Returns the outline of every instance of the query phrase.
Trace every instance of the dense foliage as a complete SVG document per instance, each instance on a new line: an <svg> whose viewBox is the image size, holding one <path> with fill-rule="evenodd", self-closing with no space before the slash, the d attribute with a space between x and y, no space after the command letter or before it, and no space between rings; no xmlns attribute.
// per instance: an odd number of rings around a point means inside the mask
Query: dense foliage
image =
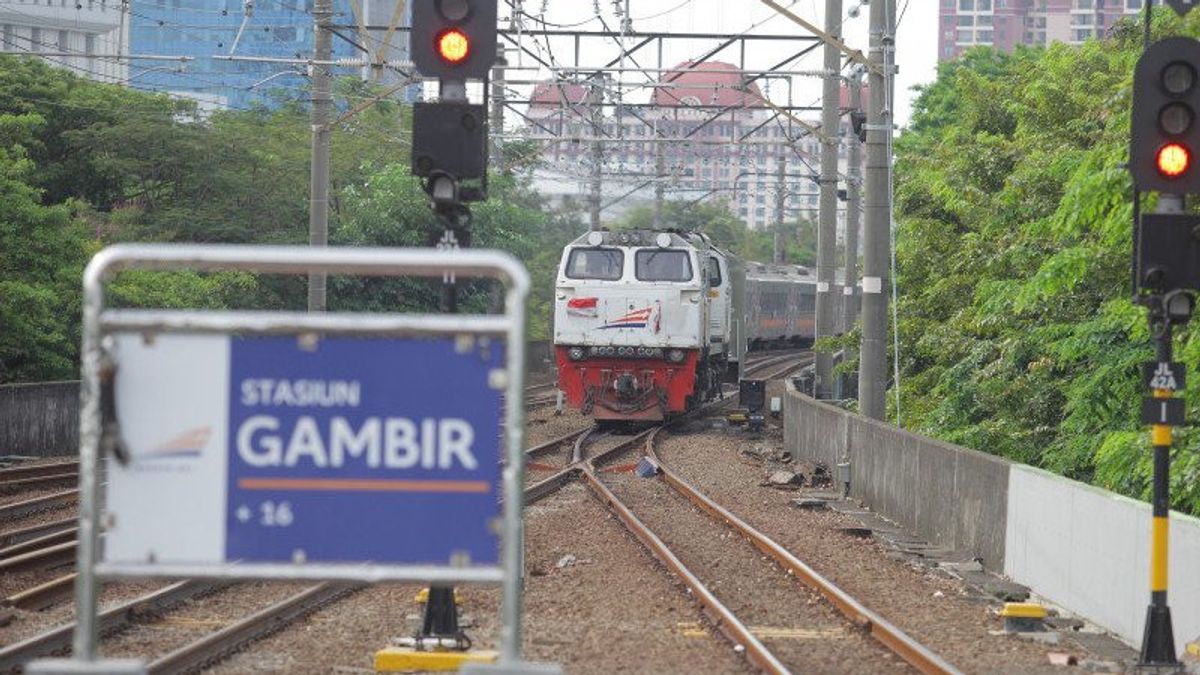
<svg viewBox="0 0 1200 675"><path fill-rule="evenodd" d="M903 426L1137 496L1149 494L1149 440L1138 421L1142 392L1138 364L1154 357L1144 311L1130 303L1131 185L1126 171L1132 70L1142 46L1139 27L1129 22L1104 41L1003 54L981 49L940 67L938 80L919 93L912 125L897 143L897 237ZM1185 431L1174 455L1173 506L1200 513L1200 436ZM1155 33L1200 35L1200 16L1184 24L1164 10L1156 17ZM1176 340L1179 359L1195 367L1200 356L1200 333L1190 328ZM1192 386L1187 394L1191 419L1196 419L1200 390Z"/></svg>
<svg viewBox="0 0 1200 675"><path fill-rule="evenodd" d="M310 127L303 102L291 102L274 109L222 112L202 119L191 105L160 96L89 81L31 59L0 54L0 382L77 377L81 274L89 256L105 244L123 241L259 243L307 243ZM384 100L339 124L333 136L330 238L334 244L424 246L437 227L417 182L407 175L409 108ZM567 215L545 207L519 176L498 174L491 182L492 199L475 210L473 245L503 248L525 260L535 278L531 338L545 337L556 248L581 227ZM171 274L131 273L122 275L113 286L111 302L132 306L251 307L304 307L304 280L264 278L243 274ZM432 308L438 291L426 282L366 281L332 278L329 302L333 309ZM357 81L339 82L337 102L343 113L377 93ZM482 310L494 300L489 288L471 287L463 300L468 308Z"/></svg>

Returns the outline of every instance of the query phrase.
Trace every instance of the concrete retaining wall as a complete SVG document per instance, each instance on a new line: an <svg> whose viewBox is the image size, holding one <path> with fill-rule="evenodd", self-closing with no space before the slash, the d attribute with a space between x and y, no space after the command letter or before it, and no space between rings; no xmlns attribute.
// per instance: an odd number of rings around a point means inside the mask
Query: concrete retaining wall
<svg viewBox="0 0 1200 675"><path fill-rule="evenodd" d="M0 385L0 455L51 456L76 454L78 450L79 402L79 381L27 384Z"/></svg>
<svg viewBox="0 0 1200 675"><path fill-rule="evenodd" d="M990 569L1001 572L1056 604L1087 618L1134 645L1140 644L1148 600L1150 505L1037 469L911 433L826 405L799 393L789 384L785 405L785 444L797 456L833 466L849 457L851 464L851 494L879 513L898 522L936 545L973 552ZM1170 596L1177 648L1200 635L1200 520L1175 513L1171 517Z"/></svg>
<svg viewBox="0 0 1200 675"><path fill-rule="evenodd" d="M1001 568L1004 558L1008 463L998 458L913 434L816 401L797 392L790 384L785 406L785 443L797 456L827 464L831 468L848 457L851 464L851 495L869 504L873 510L908 527L933 543L959 550L971 551L993 569Z"/></svg>
<svg viewBox="0 0 1200 675"><path fill-rule="evenodd" d="M1141 643L1148 597L1151 506L1031 467L1016 465L1010 475L1008 511L1007 554L1003 571L1011 578L1030 587L1053 602L1089 618L1135 645ZM1170 521L1169 596L1176 641L1179 647L1200 636L1200 520L1173 512Z"/></svg>
<svg viewBox="0 0 1200 675"><path fill-rule="evenodd" d="M849 419L851 456L851 494L872 505L874 510L897 522L904 523L925 539L947 548L972 552L991 568L1000 569L1004 562L1009 464L1002 459L903 431L888 425L847 413Z"/></svg>

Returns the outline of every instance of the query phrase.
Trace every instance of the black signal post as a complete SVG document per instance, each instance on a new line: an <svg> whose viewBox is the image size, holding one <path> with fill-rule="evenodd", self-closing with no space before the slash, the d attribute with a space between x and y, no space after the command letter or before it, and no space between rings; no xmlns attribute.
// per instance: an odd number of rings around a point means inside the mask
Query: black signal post
<svg viewBox="0 0 1200 675"><path fill-rule="evenodd" d="M1178 670L1168 594L1169 490L1170 461L1173 427L1184 424L1184 402L1174 395L1184 387L1185 367L1173 361L1172 338L1173 326L1188 323L1194 311L1195 293L1200 287L1200 217L1184 214L1185 196L1200 193L1200 171L1195 167L1200 144L1200 41L1175 36L1149 46L1141 57L1135 70L1129 166L1135 190L1134 241L1134 302L1147 307L1152 335L1156 343L1156 360L1144 365L1144 383L1150 394L1142 404L1142 424L1150 425L1153 455L1152 517L1150 563L1150 593L1139 665L1146 669ZM1141 193L1158 192L1157 208L1153 214L1140 214Z"/></svg>
<svg viewBox="0 0 1200 675"><path fill-rule="evenodd" d="M411 172L422 179L441 230L431 233L430 244L443 251L469 247L471 215L468 203L487 199L487 159L488 137L486 107L487 85L483 86L485 102L479 105L468 103L466 85L469 80L486 80L497 58L497 0L413 0L409 51L418 74L439 80L439 101L414 103ZM471 643L459 627L454 588L443 586L430 586L421 630L415 643L434 649L466 650ZM450 272L442 280L441 310L447 313L457 313L457 281Z"/></svg>

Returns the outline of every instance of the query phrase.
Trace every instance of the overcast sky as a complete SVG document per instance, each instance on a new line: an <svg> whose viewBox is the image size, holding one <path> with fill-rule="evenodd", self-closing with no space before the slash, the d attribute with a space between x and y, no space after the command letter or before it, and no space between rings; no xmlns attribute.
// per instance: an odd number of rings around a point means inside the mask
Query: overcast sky
<svg viewBox="0 0 1200 675"><path fill-rule="evenodd" d="M803 36L809 33L758 0L629 0L635 31L651 31L729 34L751 32ZM898 123L906 125L910 116L914 85L931 82L935 78L937 39L937 3L932 0L897 0L900 12L897 45L898 76L896 85ZM575 25L581 30L601 30L595 7L612 28L618 27L613 0L523 0L526 13L537 15L546 7L545 20L552 24ZM767 68L803 48L804 42L752 42L746 53L747 69ZM862 6L858 18L849 18L851 8L859 6L856 0L843 0L844 36L851 47L868 51L868 7ZM718 44L714 41L692 40L670 40L664 48L663 60L666 67L696 58ZM797 105L820 105L820 81L815 78L798 76L793 79L793 102ZM823 27L825 0L784 0L780 2L805 19ZM616 44L587 40L583 48L588 52L580 59L586 65L617 57ZM511 65L527 68L510 72L511 79L539 79L548 74L537 70L532 59L516 53L508 58ZM574 44L568 39L551 40L550 49L558 66L567 67L573 62ZM795 70L814 70L822 68L822 51L820 47L788 68ZM786 84L778 81L769 84L769 97L776 103L787 102ZM637 55L641 66L655 67L657 55L649 46ZM737 64L739 57L737 47L731 47L713 58ZM646 89L629 93L634 100L645 100L649 95ZM639 81L633 74L626 74L626 81ZM533 50L530 37L522 42ZM526 27L540 27L527 19ZM544 54L544 42L536 47Z"/></svg>

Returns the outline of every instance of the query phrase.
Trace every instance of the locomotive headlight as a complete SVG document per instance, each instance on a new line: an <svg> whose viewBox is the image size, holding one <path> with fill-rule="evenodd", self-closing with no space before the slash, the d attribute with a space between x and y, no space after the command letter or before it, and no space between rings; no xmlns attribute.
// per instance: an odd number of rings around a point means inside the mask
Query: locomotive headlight
<svg viewBox="0 0 1200 675"><path fill-rule="evenodd" d="M683 362L686 356L685 352L680 349L672 349L667 352L667 356L668 360L674 363L679 363Z"/></svg>
<svg viewBox="0 0 1200 675"><path fill-rule="evenodd" d="M575 346L568 349L568 355L569 359L574 361L583 360L585 353L582 347Z"/></svg>

